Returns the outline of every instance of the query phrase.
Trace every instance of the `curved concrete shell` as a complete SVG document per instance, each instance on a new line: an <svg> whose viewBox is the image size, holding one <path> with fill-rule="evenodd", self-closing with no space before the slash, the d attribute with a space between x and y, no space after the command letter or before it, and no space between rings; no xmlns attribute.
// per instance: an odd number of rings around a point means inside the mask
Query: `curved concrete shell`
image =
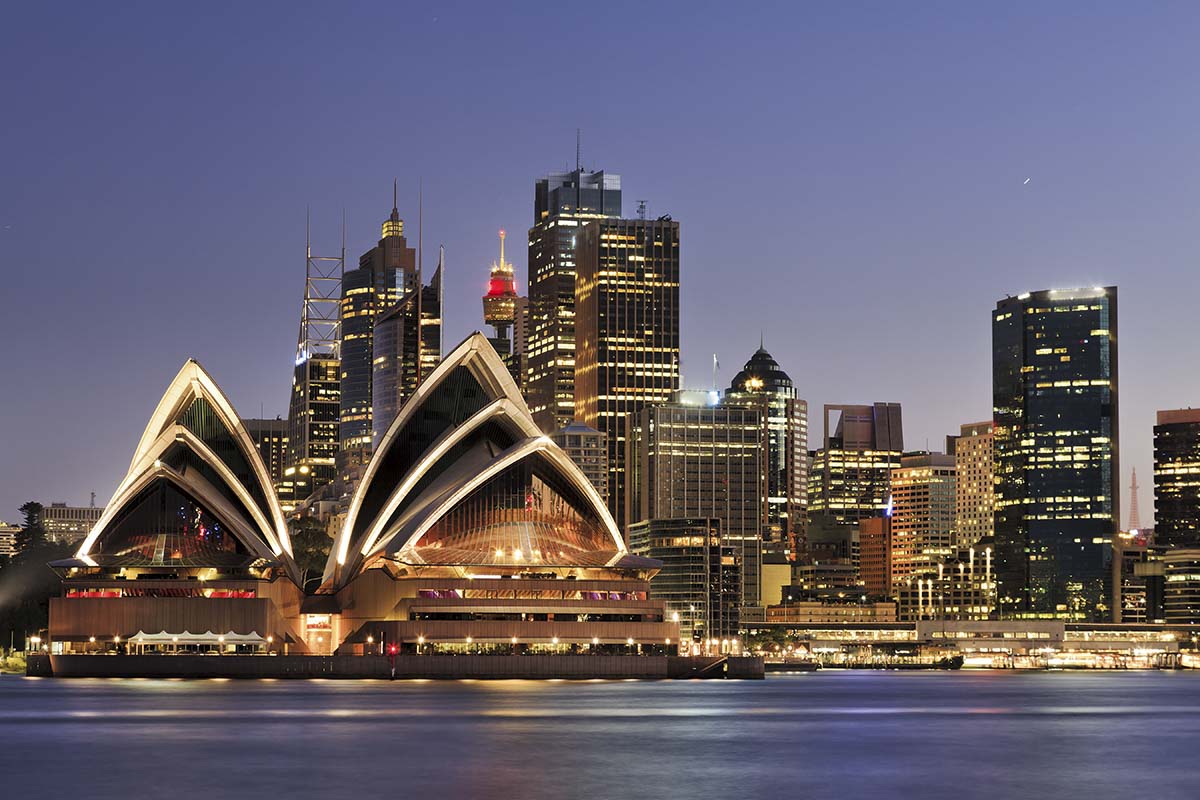
<svg viewBox="0 0 1200 800"><path fill-rule="evenodd" d="M92 566L104 561L143 566L230 566L257 561L277 561L295 582L299 578L285 524L268 472L255 445L226 397L196 360L188 360L170 384L140 439L129 470L96 525L80 546L75 558ZM135 537L128 529L140 519L142 528Z"/></svg>
<svg viewBox="0 0 1200 800"><path fill-rule="evenodd" d="M326 571L326 583L332 590L344 585L380 557L416 564L606 566L628 557L624 542L598 493L574 463L538 429L506 367L482 333L476 333L455 348L403 408L382 439L352 499L346 521L336 541Z"/></svg>

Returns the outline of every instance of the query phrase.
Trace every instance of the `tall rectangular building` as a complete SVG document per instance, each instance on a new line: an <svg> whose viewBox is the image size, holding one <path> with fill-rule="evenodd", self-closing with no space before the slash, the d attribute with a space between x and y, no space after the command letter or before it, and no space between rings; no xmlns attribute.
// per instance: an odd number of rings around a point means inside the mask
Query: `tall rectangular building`
<svg viewBox="0 0 1200 800"><path fill-rule="evenodd" d="M277 486L283 478L288 448L288 421L278 417L274 419L256 418L243 419L243 424L254 441L270 474L273 485Z"/></svg>
<svg viewBox="0 0 1200 800"><path fill-rule="evenodd" d="M719 519L647 519L631 525L629 531L629 548L633 554L660 560L663 566L650 582L650 597L665 601L666 614L679 621L681 645L713 638L730 639L738 637L742 586L737 553L734 548L723 541ZM686 652L682 645L679 653Z"/></svg>
<svg viewBox="0 0 1200 800"><path fill-rule="evenodd" d="M333 482L336 475L335 463L339 448L340 360L335 353L317 353L297 364L294 372L288 419L288 448L283 477L276 487L284 512L292 511L317 491Z"/></svg>
<svg viewBox="0 0 1200 800"><path fill-rule="evenodd" d="M744 605L758 605L760 596L762 471L761 422L758 409L736 406L702 406L670 404L642 408L631 425L628 452L629 493L623 498L627 506L623 516L633 523L648 520L711 518L719 520L723 544L733 547L742 567L742 596Z"/></svg>
<svg viewBox="0 0 1200 800"><path fill-rule="evenodd" d="M628 422L646 406L671 401L679 387L680 321L680 224L666 217L656 220L597 220L584 225L577 242L575 400L575 418L606 435L609 451L609 507L620 527L631 521L625 515L625 450Z"/></svg>
<svg viewBox="0 0 1200 800"><path fill-rule="evenodd" d="M991 538L994 530L994 500L993 421L987 421L962 425L960 435L955 438L954 451L956 478L955 545L959 549L970 547L982 540Z"/></svg>
<svg viewBox="0 0 1200 800"><path fill-rule="evenodd" d="M878 516L886 509L890 488L891 470L900 466L903 442L901 405L897 403L876 403L872 405L824 405L824 446L815 453L809 473L808 510L811 516L822 516L835 523L854 528L859 520Z"/></svg>
<svg viewBox="0 0 1200 800"><path fill-rule="evenodd" d="M525 396L535 420L545 433L549 433L566 426L575 418L576 314L576 245L581 226L589 220L621 217L621 176L601 171L589 172L577 167L573 172L552 174L535 183L534 223L528 233L528 308L524 332L518 321L518 344L523 337L526 369Z"/></svg>
<svg viewBox="0 0 1200 800"><path fill-rule="evenodd" d="M1038 291L1000 300L992 314L996 570L1000 616L1046 616L1104 622L1112 616L1104 586L1112 539L1119 527L1117 288Z"/></svg>
<svg viewBox="0 0 1200 800"><path fill-rule="evenodd" d="M955 457L937 453L917 453L902 456L900 466L891 471L891 553L889 558L892 586L907 578L935 568L954 552L954 533L956 492Z"/></svg>
<svg viewBox="0 0 1200 800"><path fill-rule="evenodd" d="M1200 548L1200 409L1158 410L1154 430L1154 488L1155 504L1154 541L1158 545L1173 549L1186 548Z"/></svg>
<svg viewBox="0 0 1200 800"><path fill-rule="evenodd" d="M405 298L420 296L420 284L416 251L408 245L404 232L404 222L399 216L394 193L394 205L391 215L382 225L381 237L376 246L362 255L357 269L346 271L343 277L340 308L341 340L340 450L338 456L338 473L344 476L355 467L365 463L373 449L373 421L374 336L376 321Z"/></svg>
<svg viewBox="0 0 1200 800"><path fill-rule="evenodd" d="M406 401L440 363L442 342L443 260L440 255L438 266L430 283L410 292L397 303L376 317L372 347L373 362L372 387L372 450L390 426ZM418 269L418 286L422 282Z"/></svg>
<svg viewBox="0 0 1200 800"><path fill-rule="evenodd" d="M336 475L336 459L339 451L340 383L340 351L341 339L340 310L345 259L345 229L343 224L341 251L335 256L313 255L311 241L306 237L306 279L287 421L288 448L282 478L275 486L283 511L290 512L316 492L331 483Z"/></svg>

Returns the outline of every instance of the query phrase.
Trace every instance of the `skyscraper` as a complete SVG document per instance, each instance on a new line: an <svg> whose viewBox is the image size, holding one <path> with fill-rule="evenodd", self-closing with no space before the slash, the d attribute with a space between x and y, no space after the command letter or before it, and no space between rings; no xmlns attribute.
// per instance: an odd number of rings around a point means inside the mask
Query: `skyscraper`
<svg viewBox="0 0 1200 800"><path fill-rule="evenodd" d="M1117 288L1039 291L999 300L993 314L993 368L996 571L1001 616L1039 615L1103 621L1111 616L1104 585L1111 540L1119 525Z"/></svg>
<svg viewBox="0 0 1200 800"><path fill-rule="evenodd" d="M891 553L889 559L891 570L891 583L894 587L902 580L932 569L954 552L955 499L956 495L955 458L941 453L915 453L902 456L900 466L891 470Z"/></svg>
<svg viewBox="0 0 1200 800"><path fill-rule="evenodd" d="M666 217L655 220L596 220L585 225L577 241L575 417L606 435L609 449L609 505L620 528L626 523L624 466L627 422L646 405L671 402L679 386L680 323L679 308L680 266L680 224ZM690 516L711 516L700 512Z"/></svg>
<svg viewBox="0 0 1200 800"><path fill-rule="evenodd" d="M764 495L762 504L764 552L795 558L797 537L803 533L807 502L807 402L798 398L793 381L761 345L734 378L724 398L724 404L756 406L760 411L765 446L764 471Z"/></svg>
<svg viewBox="0 0 1200 800"><path fill-rule="evenodd" d="M972 546L984 539L991 539L994 528L994 480L993 421L987 421L962 425L954 449L956 478L955 547L960 549Z"/></svg>
<svg viewBox="0 0 1200 800"><path fill-rule="evenodd" d="M342 246L338 256L313 256L310 238L306 235L306 282L288 415L288 449L282 479L275 487L283 510L289 512L334 479L339 438L340 374L340 304L345 252L345 227L343 223Z"/></svg>
<svg viewBox="0 0 1200 800"><path fill-rule="evenodd" d="M283 480L288 448L288 421L278 417L274 419L254 418L243 419L243 424L256 445L272 480L273 485L277 486Z"/></svg>
<svg viewBox="0 0 1200 800"><path fill-rule="evenodd" d="M1154 543L1169 548L1200 548L1200 409L1158 410L1154 430L1154 494L1155 498Z"/></svg>
<svg viewBox="0 0 1200 800"><path fill-rule="evenodd" d="M528 314L525 394L535 420L545 433L549 433L567 425L575 418L575 367L576 241L582 225L588 220L621 217L621 176L603 172L588 172L577 166L573 172L552 174L535 183L534 223L528 234Z"/></svg>
<svg viewBox="0 0 1200 800"><path fill-rule="evenodd" d="M518 296L516 290L513 266L505 260L504 247L506 233L502 228L499 232L500 248L499 261L492 264L487 291L482 300L485 323L493 327L494 335L488 339L506 364L519 386L524 382L521 373L521 356L513 336L514 328L518 320Z"/></svg>
<svg viewBox="0 0 1200 800"><path fill-rule="evenodd" d="M733 547L742 565L742 595L745 606L760 603L762 466L761 425L759 410L750 407L669 404L643 407L631 421L628 460L626 509L622 516L632 524L647 520L710 518L719 519L722 544Z"/></svg>
<svg viewBox="0 0 1200 800"><path fill-rule="evenodd" d="M397 304L379 314L375 323L372 347L373 360L372 391L372 450L386 431L404 403L440 363L443 295L444 250L439 249L438 265L429 284L422 285L421 271L419 266L417 282L421 289L407 293Z"/></svg>
<svg viewBox="0 0 1200 800"><path fill-rule="evenodd" d="M342 345L341 350L340 446L337 471L344 476L353 468L364 463L372 450L372 440L374 332L377 319L405 298L418 294L420 287L416 251L409 247L404 232L404 224L398 213L394 184L394 205L390 216L382 225L381 238L376 246L362 255L357 269L347 271L343 278L340 311Z"/></svg>
<svg viewBox="0 0 1200 800"><path fill-rule="evenodd" d="M859 520L880 515L886 507L890 490L890 474L892 469L900 466L903 442L901 405L897 403L876 403L872 405L825 405L823 411L825 437L823 447L814 453L808 487L808 508L810 515L822 515L833 523L855 527Z"/></svg>

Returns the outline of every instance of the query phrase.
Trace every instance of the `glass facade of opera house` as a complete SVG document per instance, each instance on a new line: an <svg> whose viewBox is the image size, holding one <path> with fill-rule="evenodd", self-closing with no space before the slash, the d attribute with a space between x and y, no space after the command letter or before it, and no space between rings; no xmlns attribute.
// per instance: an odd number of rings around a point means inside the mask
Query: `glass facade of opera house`
<svg viewBox="0 0 1200 800"><path fill-rule="evenodd" d="M648 599L649 582L660 562L629 554L602 500L579 470L535 425L503 362L481 334L474 334L447 356L384 433L350 504L344 525L335 538L319 592L304 595L282 512L256 448L227 400L199 364L189 361L168 389L139 444L129 473L74 558L52 564L63 579L63 593L52 600L49 644L53 652L255 652L329 654L458 653L675 653L679 625L666 619L662 601Z"/></svg>

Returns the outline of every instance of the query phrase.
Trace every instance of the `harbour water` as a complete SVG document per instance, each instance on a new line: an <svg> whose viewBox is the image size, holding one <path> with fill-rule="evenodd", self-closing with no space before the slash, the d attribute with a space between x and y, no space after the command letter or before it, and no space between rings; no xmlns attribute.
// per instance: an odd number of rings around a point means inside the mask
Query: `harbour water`
<svg viewBox="0 0 1200 800"><path fill-rule="evenodd" d="M827 672L770 676L764 681L396 681L58 680L0 676L0 779L5 797L251 797L567 798L703 797L790 798L1192 798L1200 796L1200 674L1157 672Z"/></svg>

